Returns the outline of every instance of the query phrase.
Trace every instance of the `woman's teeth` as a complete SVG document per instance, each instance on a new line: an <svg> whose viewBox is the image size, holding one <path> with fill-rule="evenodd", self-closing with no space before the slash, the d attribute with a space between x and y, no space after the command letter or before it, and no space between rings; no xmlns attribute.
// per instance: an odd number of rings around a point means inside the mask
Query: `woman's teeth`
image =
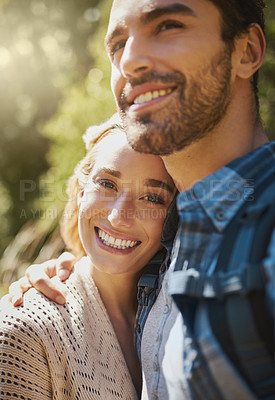
<svg viewBox="0 0 275 400"><path fill-rule="evenodd" d="M134 241L128 240L117 239L98 228L98 235L101 240L104 244L113 248L120 249L126 249L131 248L135 246L139 243L138 241Z"/></svg>
<svg viewBox="0 0 275 400"><path fill-rule="evenodd" d="M167 89L157 90L151 92L151 91L145 93L140 95L134 100L134 104L140 104L145 103L157 98L162 97L172 92L172 89L170 88Z"/></svg>

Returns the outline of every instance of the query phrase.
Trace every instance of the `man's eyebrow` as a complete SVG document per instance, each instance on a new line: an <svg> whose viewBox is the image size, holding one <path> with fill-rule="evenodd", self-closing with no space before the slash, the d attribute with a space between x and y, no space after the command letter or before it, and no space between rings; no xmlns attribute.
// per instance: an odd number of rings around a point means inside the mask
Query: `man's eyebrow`
<svg viewBox="0 0 275 400"><path fill-rule="evenodd" d="M119 171L108 168L101 168L95 172L97 173L95 174L105 174L103 173L111 175L117 178L120 178L121 176L121 172Z"/></svg>
<svg viewBox="0 0 275 400"><path fill-rule="evenodd" d="M146 179L144 182L144 186L153 187L158 187L166 190L172 193L174 193L174 189L169 185L162 181L161 181L154 179Z"/></svg>
<svg viewBox="0 0 275 400"><path fill-rule="evenodd" d="M145 24L163 16L163 15L179 13L181 14L195 16L194 12L191 8L184 4L180 3L175 3L162 7L158 7L149 11L144 13L141 18L141 22Z"/></svg>
<svg viewBox="0 0 275 400"><path fill-rule="evenodd" d="M141 17L141 23L145 24L150 22L165 15L178 13L186 15L195 16L195 12L191 8L184 4L180 3L174 3L163 7L159 7L155 8L143 13ZM108 49L115 38L123 35L124 31L124 27L118 26L115 30L106 35L104 42L106 49Z"/></svg>
<svg viewBox="0 0 275 400"><path fill-rule="evenodd" d="M115 30L105 36L104 44L106 49L108 50L113 40L117 37L122 35L124 31L122 27L117 27Z"/></svg>

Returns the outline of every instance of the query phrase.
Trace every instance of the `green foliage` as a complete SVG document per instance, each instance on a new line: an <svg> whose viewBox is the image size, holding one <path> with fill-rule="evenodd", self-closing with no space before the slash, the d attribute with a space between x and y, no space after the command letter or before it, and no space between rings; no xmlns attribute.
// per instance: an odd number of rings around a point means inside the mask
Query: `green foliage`
<svg viewBox="0 0 275 400"><path fill-rule="evenodd" d="M270 140L275 140L275 115L274 111L275 107L275 39L275 2L272 0L267 0L266 2L267 6L266 13L267 24L266 28L267 46L267 50L265 59L262 67L260 73L259 91L261 103L261 113L264 124Z"/></svg>
<svg viewBox="0 0 275 400"><path fill-rule="evenodd" d="M11 238L28 219L40 217L35 202L43 196L38 179L52 166L47 158L48 151L54 145L54 138L44 135L44 124L57 113L58 106L62 109L63 99L71 93L71 89L85 78L94 61L94 56L88 49L90 41L98 26L100 12L97 7L101 0L0 0L0 7L0 105L0 187L10 206L0 207L0 253Z"/></svg>
<svg viewBox="0 0 275 400"><path fill-rule="evenodd" d="M82 137L88 126L97 124L103 121L115 111L115 106L113 96L110 89L110 63L104 49L104 38L111 4L111 0L101 1L99 9L101 17L101 24L95 35L87 40L87 47L89 52L93 57L94 63L91 63L89 70L84 78L71 87L67 87L66 94L55 116L44 126L43 131L44 135L51 140L53 144L47 156L50 168L40 181L43 191L46 195L37 202L38 207L43 210L47 210L50 205L51 201L58 210L63 209L66 201L66 183L74 168L80 160L85 155L85 148ZM49 194L50 194L49 200L46 200Z"/></svg>

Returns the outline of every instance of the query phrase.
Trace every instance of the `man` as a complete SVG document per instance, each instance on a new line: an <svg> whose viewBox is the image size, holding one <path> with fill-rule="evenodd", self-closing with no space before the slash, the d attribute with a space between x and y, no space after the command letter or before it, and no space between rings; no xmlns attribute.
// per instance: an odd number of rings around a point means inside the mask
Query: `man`
<svg viewBox="0 0 275 400"><path fill-rule="evenodd" d="M189 321L192 317L192 308L188 308L183 317L168 294L183 296L178 279L182 270L196 271L208 268L216 259L223 234L230 221L245 201L246 197L266 175L275 170L275 147L273 143L269 144L259 117L257 90L257 72L262 62L265 51L263 0L133 0L114 0L106 40L106 46L112 65L111 85L121 117L126 128L128 140L134 149L140 152L157 154L161 156L180 193L177 204L180 219L179 226L171 256L171 264L165 277L165 267L161 268L159 283L162 287L155 303L150 311L154 296L144 283L140 285L140 298L147 297L138 313L137 328L137 348L142 334L141 349L141 360L143 371L143 399L248 399L257 398L256 389L249 386L235 370L230 376L231 380L227 381L224 375L212 370L208 359L198 346L190 328ZM270 250L268 262L265 266L270 285L275 262L274 250ZM234 371L234 366L230 364L229 369ZM146 316L151 311L145 324Z"/></svg>

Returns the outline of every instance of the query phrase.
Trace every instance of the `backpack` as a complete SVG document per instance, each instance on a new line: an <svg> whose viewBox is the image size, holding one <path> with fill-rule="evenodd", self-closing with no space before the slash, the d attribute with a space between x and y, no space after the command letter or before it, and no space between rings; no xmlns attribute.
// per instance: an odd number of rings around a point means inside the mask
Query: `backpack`
<svg viewBox="0 0 275 400"><path fill-rule="evenodd" d="M254 193L252 201L246 201L227 227L222 240L216 266L203 273L197 271L193 274L187 271L184 281L184 295L172 295L180 310L193 303L192 329L193 334L216 383L225 399L235 400L247 400L256 399L275 400L275 369L274 316L268 302L264 273L261 262L267 254L268 245L275 227L275 177L273 173L261 183Z"/></svg>

